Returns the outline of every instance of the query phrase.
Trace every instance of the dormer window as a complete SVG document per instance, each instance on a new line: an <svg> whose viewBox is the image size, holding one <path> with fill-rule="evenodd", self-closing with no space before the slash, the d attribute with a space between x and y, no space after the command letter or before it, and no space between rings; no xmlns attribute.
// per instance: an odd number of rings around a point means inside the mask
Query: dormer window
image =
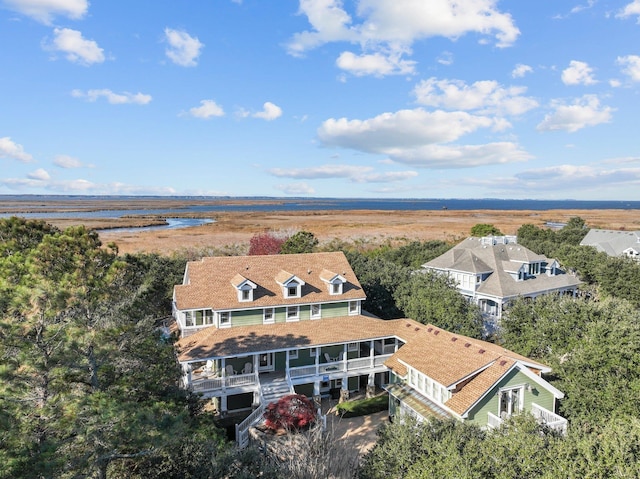
<svg viewBox="0 0 640 479"><path fill-rule="evenodd" d="M328 290L331 295L338 295L343 294L344 290L343 286L346 281L345 277L341 275L325 269L320 273L320 279L328 285Z"/></svg>
<svg viewBox="0 0 640 479"><path fill-rule="evenodd" d="M301 298L302 294L301 295L302 288L305 284L305 282L296 276L283 270L281 270L275 278L277 283L282 286L283 290L283 296L286 298Z"/></svg>
<svg viewBox="0 0 640 479"><path fill-rule="evenodd" d="M256 284L239 274L238 274L232 279L231 284L236 288L239 302L249 302L254 300L253 294L255 289L258 288Z"/></svg>

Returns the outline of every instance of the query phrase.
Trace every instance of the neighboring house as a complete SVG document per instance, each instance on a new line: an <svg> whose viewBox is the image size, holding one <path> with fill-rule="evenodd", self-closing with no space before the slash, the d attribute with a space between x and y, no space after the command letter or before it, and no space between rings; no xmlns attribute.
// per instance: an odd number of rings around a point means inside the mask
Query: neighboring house
<svg viewBox="0 0 640 479"><path fill-rule="evenodd" d="M497 318L501 318L504 307L511 301L519 297L534 298L540 295L552 293L561 293L575 295L580 282L577 277L561 270L557 261L535 253L518 244L515 236L480 237L469 237L442 255L424 264L422 269L445 273L456 282L458 290L471 301L478 304L484 314Z"/></svg>
<svg viewBox="0 0 640 479"><path fill-rule="evenodd" d="M398 407L427 417L431 411L488 426L498 422L495 418L521 410L531 411L548 422L563 421L555 415L555 399L563 396L540 377L549 368L491 344L457 335L409 319L381 320L361 310L361 303L366 297L343 252L288 255L204 258L187 264L183 284L174 288L174 314L181 338L177 341L178 358L183 370L183 386L214 400L218 412L223 415L260 408L286 394L296 392L319 400L324 396L346 399L353 390L371 394L376 387L388 387L393 399L391 408L394 415Z"/></svg>
<svg viewBox="0 0 640 479"><path fill-rule="evenodd" d="M640 231L619 231L613 230L591 229L580 243L581 246L590 246L595 247L597 251L605 252L608 256L626 256L636 260L640 260Z"/></svg>

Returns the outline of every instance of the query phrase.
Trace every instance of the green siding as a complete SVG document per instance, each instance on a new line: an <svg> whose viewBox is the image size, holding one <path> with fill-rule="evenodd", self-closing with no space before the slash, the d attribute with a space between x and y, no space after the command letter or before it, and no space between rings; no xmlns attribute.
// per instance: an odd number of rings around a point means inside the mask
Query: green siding
<svg viewBox="0 0 640 479"><path fill-rule="evenodd" d="M250 309L234 311L231 312L232 320L232 327L239 326L247 326L263 324L264 308ZM321 304L321 318L330 318L344 316L348 316L348 302ZM286 307L278 307L274 309L275 323L286 323ZM299 312L299 321L310 320L311 305L301 305Z"/></svg>
<svg viewBox="0 0 640 479"><path fill-rule="evenodd" d="M232 327L239 326L246 326L262 324L263 322L263 309L253 310L233 311L231 315L231 321Z"/></svg>
<svg viewBox="0 0 640 479"><path fill-rule="evenodd" d="M278 352L276 353L275 354L275 361L274 359L275 367L275 371L285 371L286 367L286 352Z"/></svg>
<svg viewBox="0 0 640 479"><path fill-rule="evenodd" d="M314 385L312 384L301 384L299 385L294 385L294 389L297 394L301 394L306 396L309 397L313 397L313 393Z"/></svg>
<svg viewBox="0 0 640 479"><path fill-rule="evenodd" d="M355 377L349 377L348 380L348 388L350 391L354 391L359 389L359 377L357 376Z"/></svg>
<svg viewBox="0 0 640 479"><path fill-rule="evenodd" d="M321 318L328 318L344 316L348 316L348 302L342 302L340 303L322 304L321 309Z"/></svg>
<svg viewBox="0 0 640 479"><path fill-rule="evenodd" d="M535 403L542 407L554 412L554 397L552 393L535 383L528 377L518 370L513 370L495 386L488 393L477 405L472 408L467 420L482 426L486 425L488 421L487 411L497 416L499 413L499 398L498 394L499 389L520 386L528 383L533 387L531 392L524 388L524 411L531 411L531 403Z"/></svg>

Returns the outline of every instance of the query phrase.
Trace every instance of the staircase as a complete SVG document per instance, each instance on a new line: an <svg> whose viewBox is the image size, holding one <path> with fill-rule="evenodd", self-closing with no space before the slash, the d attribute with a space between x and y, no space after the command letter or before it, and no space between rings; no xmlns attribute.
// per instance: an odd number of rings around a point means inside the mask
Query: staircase
<svg viewBox="0 0 640 479"><path fill-rule="evenodd" d="M291 389L284 375L279 376L269 375L261 375L260 378L262 393L263 404L268 404L276 401L284 396L292 393Z"/></svg>

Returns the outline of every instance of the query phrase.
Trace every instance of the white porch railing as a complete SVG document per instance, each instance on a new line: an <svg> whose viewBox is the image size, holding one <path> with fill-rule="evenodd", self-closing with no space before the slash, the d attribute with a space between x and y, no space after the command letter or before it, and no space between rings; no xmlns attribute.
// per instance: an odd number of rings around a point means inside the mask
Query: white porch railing
<svg viewBox="0 0 640 479"><path fill-rule="evenodd" d="M487 426L492 429L494 428L498 428L501 424L502 423L502 419L496 415L490 412L487 413L488 417L488 421Z"/></svg>
<svg viewBox="0 0 640 479"><path fill-rule="evenodd" d="M258 381L255 373L250 373L216 378L193 380L190 386L193 392L206 392L237 387L257 385Z"/></svg>
<svg viewBox="0 0 640 479"><path fill-rule="evenodd" d="M564 418L532 402L532 408L531 412L538 420L542 422L547 426L559 432L564 435L566 433L568 421Z"/></svg>
<svg viewBox="0 0 640 479"><path fill-rule="evenodd" d="M392 354L385 355L381 355L352 359L345 361L338 361L305 366L293 367L288 370L289 376L292 379L311 376L323 375L327 373L340 372L346 372L369 368L371 369L382 368L384 363Z"/></svg>
<svg viewBox="0 0 640 479"><path fill-rule="evenodd" d="M237 444L241 449L247 446L249 442L249 431L250 427L258 421L262 416L264 412L265 407L261 400L260 405L246 418L240 423L235 426L236 436L236 440Z"/></svg>

